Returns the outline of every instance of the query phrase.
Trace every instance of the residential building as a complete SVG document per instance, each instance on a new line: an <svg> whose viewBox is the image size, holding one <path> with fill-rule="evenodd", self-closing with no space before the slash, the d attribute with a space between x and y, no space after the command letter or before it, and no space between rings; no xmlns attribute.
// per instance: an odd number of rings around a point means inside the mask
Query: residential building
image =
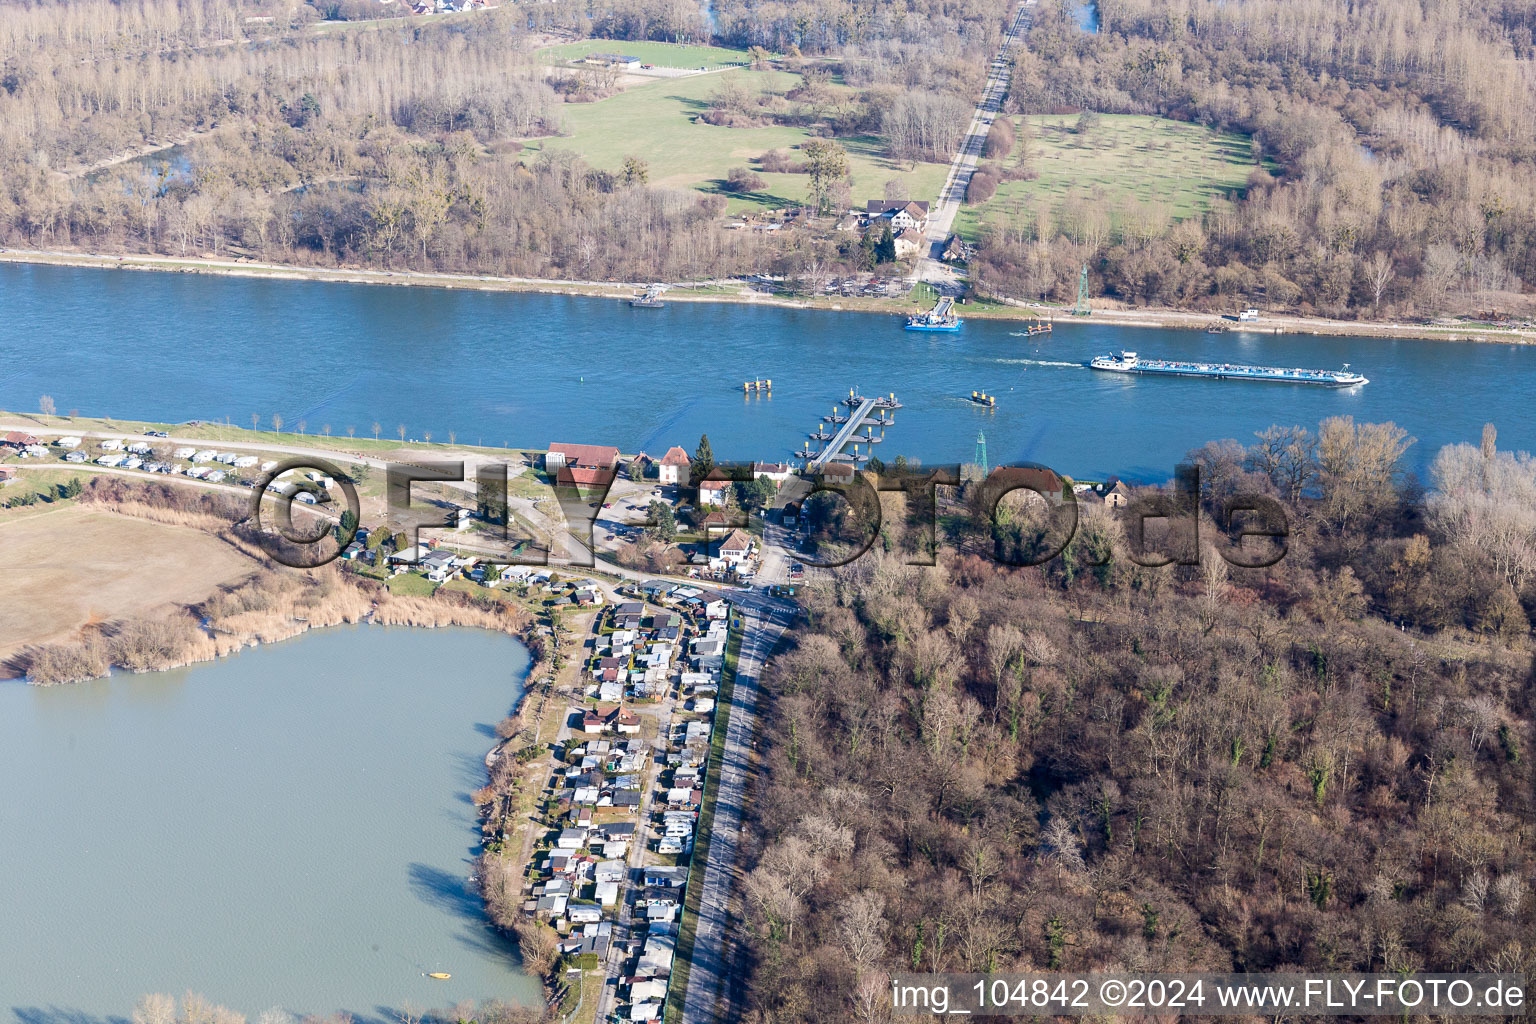
<svg viewBox="0 0 1536 1024"><path fill-rule="evenodd" d="M869 200L866 205L866 217L870 225L877 227L888 223L894 235L898 235L908 230L915 230L920 233L926 230L930 204L926 201L894 200Z"/></svg>
<svg viewBox="0 0 1536 1024"><path fill-rule="evenodd" d="M616 447L608 446L565 443L553 443L549 447L544 458L546 472L553 473L566 466L612 470L616 469L619 459L619 452Z"/></svg>
<svg viewBox="0 0 1536 1024"><path fill-rule="evenodd" d="M776 485L780 485L789 478L792 472L791 468L788 464L780 463L768 463L754 462L752 466L752 474L754 480L765 478L772 480Z"/></svg>
<svg viewBox="0 0 1536 1024"><path fill-rule="evenodd" d="M1122 508L1129 502L1131 495L1129 488L1117 477L1111 477L1109 481L1104 484L1101 490L1101 494L1106 507L1117 509Z"/></svg>
<svg viewBox="0 0 1536 1024"><path fill-rule="evenodd" d="M664 455L658 464L658 480L663 485L687 486L690 481L691 461L685 450L674 445Z"/></svg>
<svg viewBox="0 0 1536 1024"><path fill-rule="evenodd" d="M919 253L926 244L926 237L919 229L909 228L895 235L893 240L895 251L898 258L910 256Z"/></svg>
<svg viewBox="0 0 1536 1024"><path fill-rule="evenodd" d="M727 499L727 495L731 482L722 478L716 478L712 476L699 482L698 489L698 499L700 504L708 505L725 506Z"/></svg>
<svg viewBox="0 0 1536 1024"><path fill-rule="evenodd" d="M41 444L40 439L33 435L19 431L9 431L0 442L0 447L7 447L19 451L31 446Z"/></svg>
<svg viewBox="0 0 1536 1024"><path fill-rule="evenodd" d="M738 565L747 560L754 546L754 542L751 535L740 529L733 529L727 536L718 543L717 550L719 559L732 566Z"/></svg>

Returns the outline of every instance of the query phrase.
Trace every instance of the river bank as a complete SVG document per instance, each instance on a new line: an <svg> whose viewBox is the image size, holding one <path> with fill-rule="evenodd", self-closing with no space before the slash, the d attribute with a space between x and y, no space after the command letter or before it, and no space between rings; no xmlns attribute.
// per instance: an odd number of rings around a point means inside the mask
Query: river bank
<svg viewBox="0 0 1536 1024"><path fill-rule="evenodd" d="M604 282L358 268L326 268L240 259L221 259L134 254L114 255L57 251L0 249L0 262L87 268L187 273L275 280L406 286L494 292L524 292L628 300L649 282ZM1230 325L1234 333L1326 336L1536 344L1536 331L1478 324L1448 325L1360 321L1268 314L1259 321ZM1216 313L1190 310L1120 307L1115 301L1098 297L1094 313L1078 317L1062 307L975 301L962 308L963 317L972 319L1188 330L1202 329L1218 317ZM685 284L674 285L666 294L666 302L754 305L788 309L903 315L917 307L910 299L879 299L856 297L789 298L762 294L742 285L722 283Z"/></svg>

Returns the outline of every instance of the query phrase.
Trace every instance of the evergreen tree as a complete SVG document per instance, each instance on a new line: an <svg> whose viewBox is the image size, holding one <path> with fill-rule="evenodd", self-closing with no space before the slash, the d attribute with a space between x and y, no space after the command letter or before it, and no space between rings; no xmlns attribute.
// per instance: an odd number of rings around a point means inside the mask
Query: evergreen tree
<svg viewBox="0 0 1536 1024"><path fill-rule="evenodd" d="M866 231L863 235L860 243L858 256L860 265L864 270L872 270L879 261L878 257L877 240L872 231Z"/></svg>
<svg viewBox="0 0 1536 1024"><path fill-rule="evenodd" d="M657 500L653 500L649 503L648 512L651 522L646 528L646 532L654 538L664 543L671 543L676 536L676 520L671 504Z"/></svg>
<svg viewBox="0 0 1536 1024"><path fill-rule="evenodd" d="M773 481L764 476L750 481L738 481L734 485L739 505L748 512L758 512L772 502L777 493L777 488Z"/></svg>
<svg viewBox="0 0 1536 1024"><path fill-rule="evenodd" d="M714 460L711 446L707 434L702 434L691 463L691 469L692 477L695 482L703 480L714 467Z"/></svg>
<svg viewBox="0 0 1536 1024"><path fill-rule="evenodd" d="M876 263L882 263L896 262L897 257L893 233L888 223L884 228L876 248Z"/></svg>

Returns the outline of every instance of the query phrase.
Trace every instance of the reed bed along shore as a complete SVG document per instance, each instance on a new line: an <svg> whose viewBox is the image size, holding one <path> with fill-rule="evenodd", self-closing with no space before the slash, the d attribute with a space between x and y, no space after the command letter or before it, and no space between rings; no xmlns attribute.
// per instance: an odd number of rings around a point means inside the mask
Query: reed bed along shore
<svg viewBox="0 0 1536 1024"><path fill-rule="evenodd" d="M34 645L21 651L11 666L33 685L59 685L103 677L115 669L136 672L162 671L210 661L256 644L279 642L316 628L361 623L438 628L456 626L490 629L523 639L537 658L541 645L533 631L534 615L518 604L445 589L429 597L394 595L381 582L344 571L337 563L305 570L282 567L270 561L249 533L237 504L217 499L192 501L148 485L114 483L88 489L83 499L112 512L210 532L255 559L259 567L244 580L221 589L199 603L161 614L109 619L91 623L70 640Z"/></svg>

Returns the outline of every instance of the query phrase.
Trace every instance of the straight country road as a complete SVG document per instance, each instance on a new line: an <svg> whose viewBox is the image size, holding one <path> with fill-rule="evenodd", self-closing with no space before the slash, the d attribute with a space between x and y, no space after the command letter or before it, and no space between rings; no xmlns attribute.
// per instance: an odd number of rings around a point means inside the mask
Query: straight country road
<svg viewBox="0 0 1536 1024"><path fill-rule="evenodd" d="M987 136L1007 94L1011 73L1008 53L1028 26L1036 0L1021 0L997 53L990 65L986 83L965 136L954 158L938 198L929 216L926 236L929 247L915 270L916 279L940 284L953 282L955 276L939 259L984 147Z"/></svg>
<svg viewBox="0 0 1536 1024"><path fill-rule="evenodd" d="M707 1024L739 1020L742 1014L731 1006L731 980L739 975L728 932L742 917L734 908L746 783L752 771L752 755L761 671L764 663L792 618L790 612L773 606L748 606L742 610L743 630L728 723L708 851L701 878L692 879L689 886L702 885L699 913L682 1019L687 1024Z"/></svg>

